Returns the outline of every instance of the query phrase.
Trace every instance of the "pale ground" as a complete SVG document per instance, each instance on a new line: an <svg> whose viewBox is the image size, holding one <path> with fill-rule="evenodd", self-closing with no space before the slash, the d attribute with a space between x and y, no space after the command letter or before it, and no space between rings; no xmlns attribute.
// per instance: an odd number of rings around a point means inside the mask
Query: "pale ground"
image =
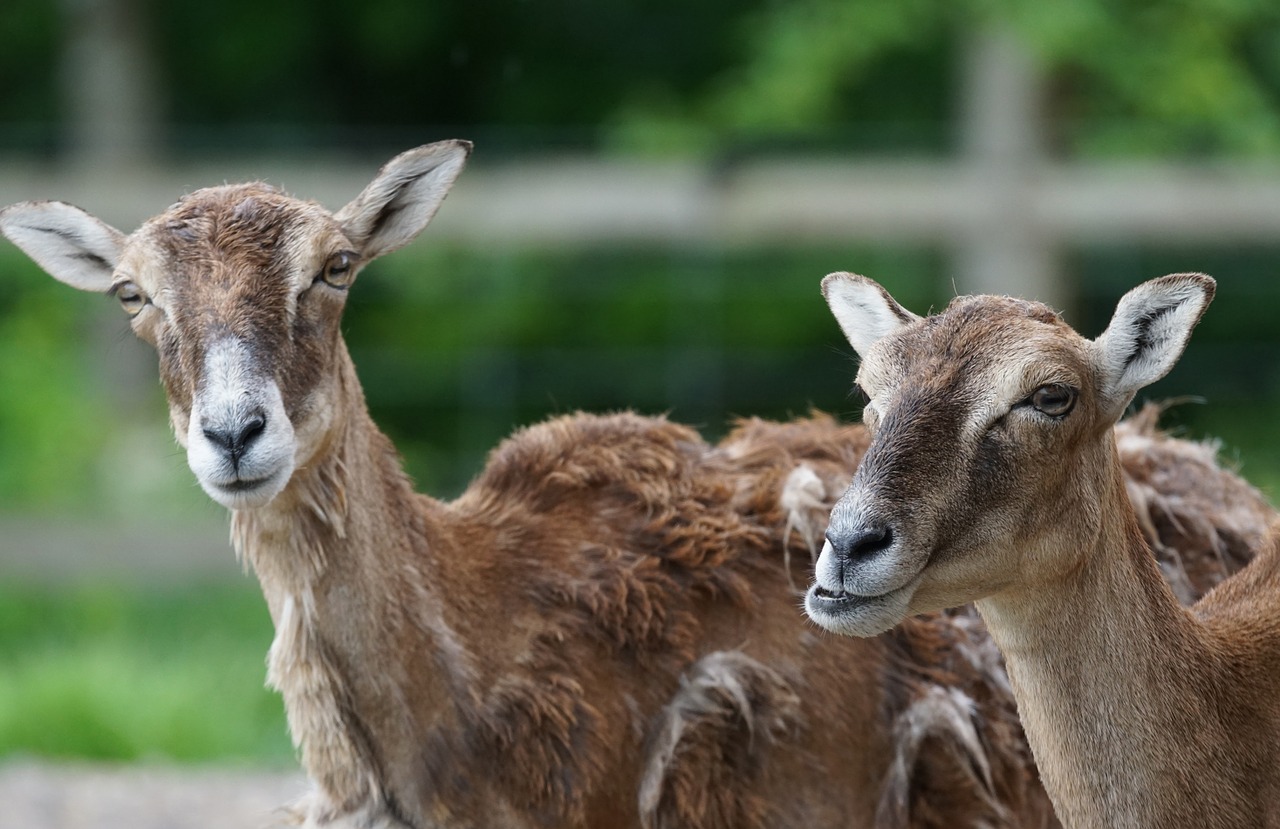
<svg viewBox="0 0 1280 829"><path fill-rule="evenodd" d="M0 829L262 829L280 825L278 811L307 791L302 774L294 772L131 766L56 765L30 761L10 761L0 765Z"/></svg>
<svg viewBox="0 0 1280 829"><path fill-rule="evenodd" d="M18 759L0 760L0 829L264 829L280 825L279 810L297 800L308 788L302 773L184 766L100 765ZM52 522L0 514L0 576L9 584L66 584L85 583L164 584L246 579L228 544L225 515L212 516L192 524L81 524L74 521Z"/></svg>

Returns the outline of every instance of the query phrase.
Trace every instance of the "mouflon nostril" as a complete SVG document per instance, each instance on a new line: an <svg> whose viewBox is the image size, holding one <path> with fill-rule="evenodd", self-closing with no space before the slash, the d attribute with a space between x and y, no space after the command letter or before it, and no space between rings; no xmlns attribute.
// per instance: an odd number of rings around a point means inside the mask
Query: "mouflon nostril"
<svg viewBox="0 0 1280 829"><path fill-rule="evenodd" d="M265 414L259 411L254 413L246 422L243 426L240 437L240 443L241 447L246 447L264 432L266 421Z"/></svg>
<svg viewBox="0 0 1280 829"><path fill-rule="evenodd" d="M203 428L203 434L209 441L223 450L235 463L242 456L250 444L264 432L266 423L265 413L256 412L244 421L225 429Z"/></svg>
<svg viewBox="0 0 1280 829"><path fill-rule="evenodd" d="M827 538L835 552L841 560L854 561L868 558L889 547L893 542L893 533L887 525L863 526L849 533L827 533Z"/></svg>

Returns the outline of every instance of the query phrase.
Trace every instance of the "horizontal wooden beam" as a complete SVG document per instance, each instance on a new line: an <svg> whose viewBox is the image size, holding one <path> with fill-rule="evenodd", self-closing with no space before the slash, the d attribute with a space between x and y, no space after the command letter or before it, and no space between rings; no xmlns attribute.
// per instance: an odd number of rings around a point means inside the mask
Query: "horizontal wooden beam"
<svg viewBox="0 0 1280 829"><path fill-rule="evenodd" d="M1274 241L1280 238L1280 165L1042 164L1002 181L998 167L955 161L827 161L799 159L748 162L728 168L691 161L633 161L572 158L489 165L478 159L462 176L428 236L482 245L535 243L692 242L737 246L843 240L944 244L987 232L998 232L1016 209L1018 224L1032 227L1039 237L1061 243L1105 241L1156 242ZM323 158L309 160L229 160L198 165L133 169L79 170L0 162L0 205L27 199L56 199L73 202L126 230L165 207L182 193L211 184L260 178L335 208L348 201L370 180L379 163Z"/></svg>

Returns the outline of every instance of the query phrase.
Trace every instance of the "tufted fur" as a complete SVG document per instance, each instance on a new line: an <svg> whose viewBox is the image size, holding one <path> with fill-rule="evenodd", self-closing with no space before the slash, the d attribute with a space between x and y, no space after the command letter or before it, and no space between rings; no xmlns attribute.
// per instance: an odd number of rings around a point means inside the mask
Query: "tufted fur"
<svg viewBox="0 0 1280 829"><path fill-rule="evenodd" d="M373 424L339 329L341 295L312 281L335 249L375 254L407 242L405 215L425 224L451 180L465 152L440 144L400 156L357 200L336 215L258 184L194 192L128 238L68 206L20 205L0 213L0 227L70 284L104 290L126 278L154 301L133 320L136 332L156 346L178 438L201 438L192 420L209 339L230 334L249 344L280 387L280 401L298 436L297 467L269 503L233 504L233 544L259 579L277 631L268 659L268 681L281 692L300 758L315 786L293 815L307 826L426 827L940 827L1042 826L1053 823L1015 715L1007 678L983 628L971 614L934 615L873 641L830 637L803 620L795 587L807 586L830 508L869 444L866 431L819 414L782 424L749 418L716 446L683 425L627 413L563 416L519 431L498 446L467 492L449 504L414 493L392 445ZM1238 565L1270 510L1246 484L1211 462L1180 461L1184 445L1146 430L1124 458L1153 511L1146 527L1181 557L1189 584L1198 589ZM1243 498L1256 508L1222 511ZM1201 487L1222 497L1197 500Z"/></svg>

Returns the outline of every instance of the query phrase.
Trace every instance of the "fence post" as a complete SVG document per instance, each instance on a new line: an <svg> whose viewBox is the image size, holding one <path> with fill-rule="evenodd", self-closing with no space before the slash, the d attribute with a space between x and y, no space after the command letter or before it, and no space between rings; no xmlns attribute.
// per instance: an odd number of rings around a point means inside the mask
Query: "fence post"
<svg viewBox="0 0 1280 829"><path fill-rule="evenodd" d="M1038 299L1064 311L1073 297L1059 268L1058 241L1037 214L1037 191L1045 165L1041 107L1042 80L1038 65L1014 33L1004 28L988 27L974 32L965 48L961 96L961 157L977 201L962 222L953 250L956 287L960 292L1009 294Z"/></svg>

